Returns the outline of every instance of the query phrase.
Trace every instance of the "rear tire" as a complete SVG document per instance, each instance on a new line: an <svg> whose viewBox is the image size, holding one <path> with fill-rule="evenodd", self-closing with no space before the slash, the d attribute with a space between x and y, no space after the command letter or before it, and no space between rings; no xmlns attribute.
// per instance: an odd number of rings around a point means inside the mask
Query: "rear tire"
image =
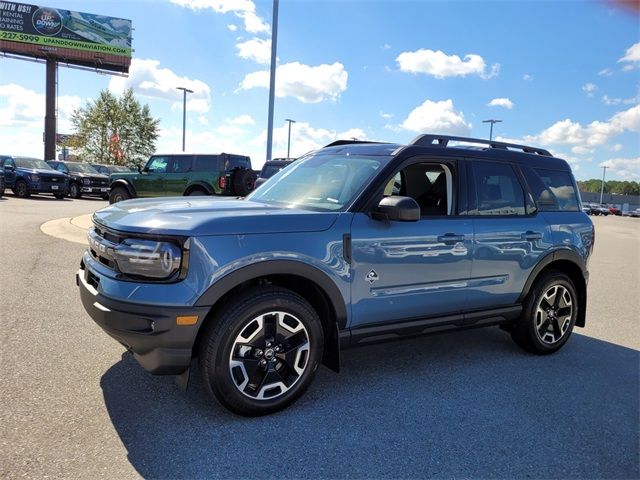
<svg viewBox="0 0 640 480"><path fill-rule="evenodd" d="M187 196L207 196L208 194L205 190L201 189L195 189L190 192L189 192Z"/></svg>
<svg viewBox="0 0 640 480"><path fill-rule="evenodd" d="M322 358L323 348L323 329L318 315L306 300L290 290L274 287L259 287L237 296L225 303L225 308L209 321L200 344L199 359L203 383L208 393L226 408L240 415L257 416L273 413L290 405L300 397L312 382Z"/></svg>
<svg viewBox="0 0 640 480"><path fill-rule="evenodd" d="M20 198L27 198L30 196L30 192L27 183L23 180L17 180L15 184L14 191L15 195Z"/></svg>
<svg viewBox="0 0 640 480"><path fill-rule="evenodd" d="M533 286L525 302L523 314L513 327L511 335L516 344L529 352L541 355L553 353L560 349L568 340L574 327L578 313L579 303L575 287L571 279L566 274L556 271L550 271L539 278Z"/></svg>
<svg viewBox="0 0 640 480"><path fill-rule="evenodd" d="M239 169L234 172L232 179L233 191L235 195L241 196L245 196L252 192L255 188L255 184L257 179L257 175L253 170L243 169Z"/></svg>
<svg viewBox="0 0 640 480"><path fill-rule="evenodd" d="M74 182L70 184L69 189L69 196L72 198L76 199L80 199L82 196L81 190L79 184L75 182Z"/></svg>
<svg viewBox="0 0 640 480"><path fill-rule="evenodd" d="M109 196L109 203L112 204L122 201L127 200L131 198L131 196L125 187L118 186L111 189Z"/></svg>

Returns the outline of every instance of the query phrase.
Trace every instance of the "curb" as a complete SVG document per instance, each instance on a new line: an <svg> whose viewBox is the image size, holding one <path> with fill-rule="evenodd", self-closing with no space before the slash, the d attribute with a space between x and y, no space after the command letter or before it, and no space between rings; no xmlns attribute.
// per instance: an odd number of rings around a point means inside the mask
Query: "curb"
<svg viewBox="0 0 640 480"><path fill-rule="evenodd" d="M87 236L87 231L90 227L92 214L89 214L76 217L68 217L52 220L44 223L40 226L40 230L47 235L64 240L85 245L88 245Z"/></svg>

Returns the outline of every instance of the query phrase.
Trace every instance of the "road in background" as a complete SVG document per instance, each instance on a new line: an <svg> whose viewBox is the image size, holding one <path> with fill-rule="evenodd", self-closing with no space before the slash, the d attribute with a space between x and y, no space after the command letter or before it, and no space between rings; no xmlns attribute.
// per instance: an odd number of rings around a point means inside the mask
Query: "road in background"
<svg viewBox="0 0 640 480"><path fill-rule="evenodd" d="M95 200L18 199L10 196L0 200L0 379L0 477L210 478L445 477L486 477L639 478L638 451L640 335L640 218L596 217L596 249L592 259L587 328L578 329L565 348L553 356L539 357L524 353L497 327L387 343L344 351L341 375L322 368L310 390L290 409L268 417L250 419L234 416L208 399L196 374L187 394L181 392L170 377L148 376L124 350L98 328L82 309L74 278L84 246L44 235L39 226L50 219L85 215L107 203Z"/></svg>

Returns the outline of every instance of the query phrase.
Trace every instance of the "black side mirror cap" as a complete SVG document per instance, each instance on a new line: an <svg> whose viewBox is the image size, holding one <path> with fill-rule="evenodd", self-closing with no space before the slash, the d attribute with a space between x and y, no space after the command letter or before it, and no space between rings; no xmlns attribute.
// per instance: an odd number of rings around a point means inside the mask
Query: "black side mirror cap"
<svg viewBox="0 0 640 480"><path fill-rule="evenodd" d="M8 165L4 166L4 168L6 171L13 171L16 169L11 165Z"/></svg>
<svg viewBox="0 0 640 480"><path fill-rule="evenodd" d="M412 197L394 196L389 196L383 198L380 202L377 209L373 214L373 218L379 220L398 221L411 222L418 221L421 215L421 211L417 202Z"/></svg>

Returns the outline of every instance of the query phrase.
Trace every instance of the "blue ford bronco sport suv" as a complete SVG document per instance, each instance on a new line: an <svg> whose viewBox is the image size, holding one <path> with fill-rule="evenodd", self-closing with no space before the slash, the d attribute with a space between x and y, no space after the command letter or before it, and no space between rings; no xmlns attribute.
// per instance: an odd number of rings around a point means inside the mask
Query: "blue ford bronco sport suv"
<svg viewBox="0 0 640 480"><path fill-rule="evenodd" d="M502 326L523 349L540 355L555 352L566 343L575 325L584 327L588 277L587 263L594 244L594 228L588 216L581 211L581 201L569 165L545 150L527 146L456 137L421 135L408 145L340 140L302 157L243 200L218 201L204 196L123 201L95 213L77 279L83 304L90 316L110 335L131 351L139 363L152 374L176 374L178 383L186 387L192 361L197 356L206 391L227 408L242 415L262 415L282 409L296 400L308 387L321 363L338 372L341 348L417 334L483 326Z"/></svg>

